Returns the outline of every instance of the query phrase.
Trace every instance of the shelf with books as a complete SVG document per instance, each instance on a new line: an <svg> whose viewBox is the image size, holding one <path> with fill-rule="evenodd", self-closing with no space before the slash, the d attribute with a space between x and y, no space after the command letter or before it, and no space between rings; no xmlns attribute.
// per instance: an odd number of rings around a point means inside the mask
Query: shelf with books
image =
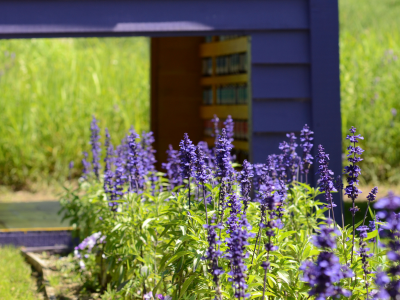
<svg viewBox="0 0 400 300"><path fill-rule="evenodd" d="M217 41L206 43L201 44L200 49L200 57L204 57L219 56L232 54L236 53L247 52L248 50L248 46L249 40L247 36L237 37L239 38L230 39L222 41Z"/></svg>
<svg viewBox="0 0 400 300"><path fill-rule="evenodd" d="M211 85L222 85L240 83L247 83L249 79L249 78L248 74L233 74L231 75L218 76L202 77L201 80L200 84L204 86Z"/></svg>
<svg viewBox="0 0 400 300"><path fill-rule="evenodd" d="M216 115L221 119L226 119L229 115L234 119L240 119L247 120L248 118L248 106L246 105L204 105L200 107L200 115L201 119L211 119Z"/></svg>

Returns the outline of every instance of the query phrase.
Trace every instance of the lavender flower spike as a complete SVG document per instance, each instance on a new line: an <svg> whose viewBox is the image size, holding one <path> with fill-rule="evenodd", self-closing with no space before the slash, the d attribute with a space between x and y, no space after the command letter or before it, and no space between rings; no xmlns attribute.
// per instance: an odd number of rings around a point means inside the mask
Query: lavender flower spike
<svg viewBox="0 0 400 300"><path fill-rule="evenodd" d="M350 131L353 135L347 135L346 139L349 139L351 144L347 148L348 152L347 159L350 163L350 165L345 167L345 174L347 174L347 182L348 184L345 189L345 195L352 199L352 207L350 210L352 214L353 232L353 238L351 260L351 264L353 260L354 245L355 229L355 214L359 209L355 205L355 201L359 194L363 192L357 188L359 182L358 177L361 173L360 167L355 164L363 160L359 156L365 151L355 144L364 139L361 135L355 135L356 129L355 127L351 127Z"/></svg>
<svg viewBox="0 0 400 300"><path fill-rule="evenodd" d="M139 155L139 151L138 146L136 140L138 137L137 133L132 132L128 137L128 144L129 146L127 163L126 165L129 176L129 191L133 192L134 188L138 194L143 189L145 180L144 176L146 175L141 158Z"/></svg>
<svg viewBox="0 0 400 300"><path fill-rule="evenodd" d="M95 119L94 115L90 126L91 134L90 142L91 146L92 154L92 159L93 171L97 179L98 181L99 179L99 174L101 166L100 165L100 159L101 145L99 141L100 137L100 130L98 126L96 118Z"/></svg>
<svg viewBox="0 0 400 300"><path fill-rule="evenodd" d="M169 180L170 188L171 190L180 185L182 185L183 181L181 173L180 164L179 152L178 151L173 149L172 145L169 145L169 149L166 152L168 156L167 159L167 163L162 163L162 168L164 168L167 172L167 176Z"/></svg>
<svg viewBox="0 0 400 300"><path fill-rule="evenodd" d="M325 153L325 151L322 145L318 145L318 153L317 157L319 165L317 174L321 175L318 181L320 186L319 189L321 192L325 192L325 198L328 203L327 207L331 210L332 214L333 220L335 220L334 211L333 207L337 206L332 202L332 197L331 192L336 191L333 182L333 172L328 168L329 162L329 155Z"/></svg>
<svg viewBox="0 0 400 300"><path fill-rule="evenodd" d="M224 273L223 269L218 266L218 260L222 253L217 247L221 242L217 240L217 236L216 229L223 229L223 226L220 224L216 225L204 225L204 228L206 228L208 233L207 238L209 246L205 254L204 258L209 260L210 264L210 271L213 277L213 280L215 284L216 290L217 299L222 300L222 296L220 287L219 282L219 276Z"/></svg>
<svg viewBox="0 0 400 300"><path fill-rule="evenodd" d="M194 174L194 167L196 160L195 146L194 146L187 133L185 133L184 136L183 140L181 140L179 153L180 159L181 174L183 179L188 179L188 190L189 206L189 210L191 205L190 183L190 179Z"/></svg>
<svg viewBox="0 0 400 300"><path fill-rule="evenodd" d="M205 188L205 184L210 182L211 176L211 171L205 161L206 157L205 157L204 153L200 147L196 147L196 159L195 172L196 170L195 176L197 181L202 185L203 189L203 197L205 209L206 217L206 221L208 225L207 207L207 204Z"/></svg>
<svg viewBox="0 0 400 300"><path fill-rule="evenodd" d="M86 180L88 177L89 172L90 174L91 165L89 161L88 163L87 157L88 159L88 154L87 152L83 152L84 158L82 160L83 170L82 174L82 178Z"/></svg>
<svg viewBox="0 0 400 300"><path fill-rule="evenodd" d="M231 143L234 139L234 123L232 118L229 114L226 120L225 120L224 124L226 131L227 137Z"/></svg>
<svg viewBox="0 0 400 300"><path fill-rule="evenodd" d="M222 129L222 134L219 136L215 151L216 151L217 176L221 178L224 178L229 176L233 173L233 169L230 163L230 152L232 148L232 147L231 143L227 135L226 128Z"/></svg>
<svg viewBox="0 0 400 300"><path fill-rule="evenodd" d="M311 164L313 164L313 158L311 154L310 155L313 145L311 142L313 139L312 134L313 136L314 132L310 130L309 126L306 123L301 131L300 138L300 146L301 146L303 150L303 154L302 159L300 166L301 173L305 174L306 183L308 182L307 178Z"/></svg>
<svg viewBox="0 0 400 300"><path fill-rule="evenodd" d="M332 236L332 233L338 233L335 229L324 227L326 226L321 226L321 231L320 235L314 238L314 244L319 247L320 247L326 250L319 253L316 263L315 262L308 260L303 263L300 268L304 273L302 280L308 283L311 287L310 296L315 296L315 299L326 299L329 297L339 297L341 294L345 297L350 297L352 293L338 286L334 285L344 278L348 278L354 276L353 272L345 265L340 265L338 257L327 250L336 247L336 236Z"/></svg>
<svg viewBox="0 0 400 300"><path fill-rule="evenodd" d="M246 160L244 160L243 163L243 169L238 176L237 180L239 181L241 186L241 190L244 207L243 214L246 214L247 209L250 199L251 185L252 179L254 176L253 170L253 166Z"/></svg>

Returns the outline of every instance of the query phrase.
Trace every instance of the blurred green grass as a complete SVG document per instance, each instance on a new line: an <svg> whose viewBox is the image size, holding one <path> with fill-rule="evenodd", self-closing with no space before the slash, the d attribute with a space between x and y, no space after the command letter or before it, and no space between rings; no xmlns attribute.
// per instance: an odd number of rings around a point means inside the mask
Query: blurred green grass
<svg viewBox="0 0 400 300"><path fill-rule="evenodd" d="M347 136L349 127L356 126L358 132L366 138L359 144L365 151L361 165L363 171L361 179L363 183L368 182L377 184L381 182L391 185L400 184L400 83L400 0L381 0L377 1L369 0L340 0L340 48L342 129L343 137ZM349 142L343 138L343 152L345 152Z"/></svg>
<svg viewBox="0 0 400 300"><path fill-rule="evenodd" d="M10 246L0 247L0 264L1 268L0 277L0 299L15 300L19 300L23 299L26 300L41 299L40 295L37 294L36 289L35 280L30 276L31 272L30 266L26 263L25 263L23 258L20 254L18 249Z"/></svg>
<svg viewBox="0 0 400 300"><path fill-rule="evenodd" d="M82 151L88 150L89 125L93 114L101 121L102 131L107 126L110 130L114 144L120 140L132 124L139 131L148 129L149 117L149 40L145 38L90 38L88 39L43 39L21 40L0 40L0 164L0 185L8 185L17 188L25 188L36 182L49 182L53 180L64 180L67 175L69 162L74 160L76 173L81 169L80 161Z"/></svg>

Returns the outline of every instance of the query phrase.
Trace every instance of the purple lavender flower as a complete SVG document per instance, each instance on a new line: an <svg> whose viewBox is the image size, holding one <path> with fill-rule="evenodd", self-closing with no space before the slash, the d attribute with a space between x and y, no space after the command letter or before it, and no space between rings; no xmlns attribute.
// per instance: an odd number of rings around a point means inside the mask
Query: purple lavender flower
<svg viewBox="0 0 400 300"><path fill-rule="evenodd" d="M353 241L351 259L351 264L353 260L354 245L355 229L355 213L360 210L355 205L355 201L359 194L363 192L357 188L359 182L358 177L361 173L360 167L355 164L363 160L359 156L365 151L355 144L364 139L361 135L355 135L356 129L353 125L349 131L353 134L351 135L347 135L346 139L350 139L349 140L351 144L347 148L348 152L347 159L350 163L350 165L345 167L344 171L347 176L347 182L348 184L345 189L345 195L352 199L352 208L349 209L352 214L353 232Z"/></svg>
<svg viewBox="0 0 400 300"><path fill-rule="evenodd" d="M227 137L230 142L232 143L234 139L234 123L232 118L229 114L228 116L224 123L225 128Z"/></svg>
<svg viewBox="0 0 400 300"><path fill-rule="evenodd" d="M248 239L255 236L247 231L251 229L251 227L245 219L245 216L241 215L241 206L240 202L235 194L232 194L229 198L228 205L231 209L230 214L226 222L228 228L227 232L230 236L225 240L228 248L225 257L230 260L231 270L228 274L230 276L228 280L232 282L233 287L235 291L235 298L240 299L245 299L250 295L245 293L247 287L246 280L245 281L247 267L244 262L244 259L248 257L245 250L248 243Z"/></svg>
<svg viewBox="0 0 400 300"><path fill-rule="evenodd" d="M189 137L187 133L185 133L184 136L183 140L181 140L180 145L180 149L179 151L181 172L183 179L187 179L188 181L188 190L189 210L191 207L191 199L190 178L194 175L196 159L195 147Z"/></svg>
<svg viewBox="0 0 400 300"><path fill-rule="evenodd" d="M205 141L200 141L197 145L197 147L201 149L205 155L205 161L208 166L211 170L214 169L214 163L213 159L214 153L213 155L213 150L208 147L208 143Z"/></svg>
<svg viewBox="0 0 400 300"><path fill-rule="evenodd" d="M151 191L154 196L157 181L158 183L158 178L156 174L156 170L155 165L156 161L155 156L156 151L152 145L155 140L152 132L144 133L143 131L142 136L142 142L138 146L138 154L142 163L144 175L147 175L149 180L151 183Z"/></svg>
<svg viewBox="0 0 400 300"><path fill-rule="evenodd" d="M127 179L127 177L125 174L125 168L123 167L122 160L119 156L115 161L115 170L113 178L113 187L111 192L110 193L109 205L113 211L115 211L118 204L119 203L114 201L121 200L124 194L123 189L124 191L124 185Z"/></svg>
<svg viewBox="0 0 400 300"><path fill-rule="evenodd" d="M167 163L162 163L162 168L164 168L167 172L167 176L169 180L170 188L172 190L176 187L182 185L183 181L180 166L181 161L180 163L179 153L178 151L173 149L172 145L169 145L169 149L166 152L168 156L167 159Z"/></svg>
<svg viewBox="0 0 400 300"><path fill-rule="evenodd" d="M325 193L325 199L328 204L327 207L331 210L333 219L335 219L334 212L333 208L337 205L333 204L331 192L336 191L333 182L333 172L328 168L329 162L329 155L325 153L325 151L322 145L318 145L318 151L317 158L319 164L317 174L321 175L318 181L320 191Z"/></svg>
<svg viewBox="0 0 400 300"><path fill-rule="evenodd" d="M354 276L351 270L345 265L340 265L338 257L330 252L321 252L318 256L317 260L315 263L311 261L305 261L300 268L304 273L302 280L308 283L312 287L308 294L311 296L315 296L319 300L326 299L329 297L339 297L341 294L345 297L351 297L351 292L335 285L343 279Z"/></svg>
<svg viewBox="0 0 400 300"><path fill-rule="evenodd" d="M108 130L106 127L105 132L105 141L106 155L104 159L105 164L105 168L104 172L106 173L107 171L111 169L112 161L114 153L114 149L112 144L111 142L111 138Z"/></svg>
<svg viewBox="0 0 400 300"><path fill-rule="evenodd" d="M217 144L219 133L219 119L216 114L215 116L214 114L214 118L211 120L214 125L214 132L213 136L215 137L215 145Z"/></svg>
<svg viewBox="0 0 400 300"><path fill-rule="evenodd" d="M232 148L232 146L226 132L226 128L222 129L222 134L219 136L215 151L216 151L216 157L217 173L216 175L221 178L224 178L232 175L233 171L233 169L230 163L230 152Z"/></svg>
<svg viewBox="0 0 400 300"><path fill-rule="evenodd" d="M327 249L332 249L336 248L336 235L340 234L340 232L335 228L330 228L326 226L322 225L321 227L320 225L320 231L319 235L317 235L313 236L313 244L318 247L320 248Z"/></svg>
<svg viewBox="0 0 400 300"><path fill-rule="evenodd" d="M319 254L316 262L308 260L304 262L300 268L304 272L302 280L308 283L311 287L309 294L310 296L314 296L318 299L326 299L329 297L338 297L341 295L348 297L352 296L350 292L340 287L335 285L340 282L343 278L348 278L354 276L353 272L345 265L340 265L338 256L337 258L332 252L324 251ZM320 226L320 236L313 237L315 245L324 249L336 248L336 236L332 236L332 233L338 234L337 230L324 226Z"/></svg>
<svg viewBox="0 0 400 300"><path fill-rule="evenodd" d="M206 228L208 233L207 238L209 247L208 247L204 258L209 260L210 270L211 275L212 273L214 283L215 283L217 299L219 300L222 299L221 290L219 284L219 276L224 273L223 269L218 266L218 260L222 253L219 249L217 251L217 246L220 242L217 237L216 229L223 229L223 226L220 224L216 225L204 225L204 228Z"/></svg>
<svg viewBox="0 0 400 300"><path fill-rule="evenodd" d="M137 144L136 140L139 136L136 133L132 132L128 137L128 146L129 144L128 157L126 166L129 176L129 191L133 192L134 188L138 194L141 189L142 191L144 187L145 177L144 179L145 173L142 160L139 154L138 144Z"/></svg>
<svg viewBox="0 0 400 300"><path fill-rule="evenodd" d="M400 281L397 276L400 275L400 239L399 241L400 233L400 213L394 212L400 208L400 197L396 197L392 192L389 192L388 196L379 200L374 206L374 208L383 210L377 213L377 217L385 221L385 223L380 227L383 229L382 236L387 241L386 244L382 244L382 246L388 249L387 258L391 262L386 275L381 272L377 278L376 283L380 289L378 294L387 298L394 299L400 298Z"/></svg>
<svg viewBox="0 0 400 300"><path fill-rule="evenodd" d="M82 174L82 178L87 179L89 174L90 174L91 165L89 161L88 163L87 157L88 159L88 154L87 152L83 152L84 158L82 160L83 170Z"/></svg>
<svg viewBox="0 0 400 300"><path fill-rule="evenodd" d="M372 272L368 271L369 265L367 259L372 256L372 254L368 254L368 251L371 249L367 247L367 244L364 239L367 238L369 227L364 225L357 228L358 229L356 230L360 232L359 249L358 253L361 258L363 271L364 271L364 277L366 292L366 296L368 300L369 298L369 293L368 288L370 284L369 283L367 279L367 275Z"/></svg>
<svg viewBox="0 0 400 300"><path fill-rule="evenodd" d="M205 185L207 182L208 184L211 179L211 171L205 161L206 158L201 148L197 147L196 150L195 177L196 179L202 186L203 190L203 197L205 209L206 217L207 224L208 224L207 207L206 193L205 189Z"/></svg>
<svg viewBox="0 0 400 300"><path fill-rule="evenodd" d="M309 126L306 123L301 131L300 138L300 146L301 146L303 150L303 154L302 159L300 166L301 173L305 174L306 182L307 184L307 175L308 175L311 164L313 164L313 157L311 154L311 150L313 146L314 145L310 142L313 140L312 134L313 136L314 132L310 130Z"/></svg>
<svg viewBox="0 0 400 300"><path fill-rule="evenodd" d="M95 119L94 115L90 126L91 134L90 142L91 146L92 154L92 159L93 171L97 179L99 180L99 174L101 166L100 165L100 159L101 145L99 141L100 139L100 130L98 126L96 118Z"/></svg>
<svg viewBox="0 0 400 300"><path fill-rule="evenodd" d="M185 179L190 179L194 174L194 165L196 162L196 158L195 147L189 137L187 133L185 133L183 139L180 143L180 148L179 152L180 156L181 166L182 177Z"/></svg>
<svg viewBox="0 0 400 300"><path fill-rule="evenodd" d="M264 176L264 172L265 164L257 163L259 164L253 164L254 171L253 174L253 186L256 193L260 190L260 186L262 182L262 177ZM257 198L257 193L256 196Z"/></svg>
<svg viewBox="0 0 400 300"><path fill-rule="evenodd" d="M241 172L239 174L237 179L241 186L241 190L242 198L244 206L244 209L243 213L246 214L247 209L249 201L250 201L251 183L252 178L254 175L253 171L253 167L247 160L243 160L243 168Z"/></svg>

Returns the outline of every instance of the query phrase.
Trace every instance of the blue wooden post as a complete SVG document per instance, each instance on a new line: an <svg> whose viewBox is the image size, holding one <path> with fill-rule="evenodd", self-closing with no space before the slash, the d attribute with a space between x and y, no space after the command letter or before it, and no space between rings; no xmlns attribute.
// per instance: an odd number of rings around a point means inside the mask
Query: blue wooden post
<svg viewBox="0 0 400 300"><path fill-rule="evenodd" d="M341 129L340 96L339 61L339 35L338 12L338 4L337 0L310 0L310 30L311 52L311 88L313 129L315 133L315 146L321 144L325 147L326 152L330 154L330 167L336 176L343 174L342 164ZM334 210L337 223L341 224L341 215L340 204ZM334 194L334 202L339 204L339 194ZM316 153L316 146L314 149L314 156Z"/></svg>

